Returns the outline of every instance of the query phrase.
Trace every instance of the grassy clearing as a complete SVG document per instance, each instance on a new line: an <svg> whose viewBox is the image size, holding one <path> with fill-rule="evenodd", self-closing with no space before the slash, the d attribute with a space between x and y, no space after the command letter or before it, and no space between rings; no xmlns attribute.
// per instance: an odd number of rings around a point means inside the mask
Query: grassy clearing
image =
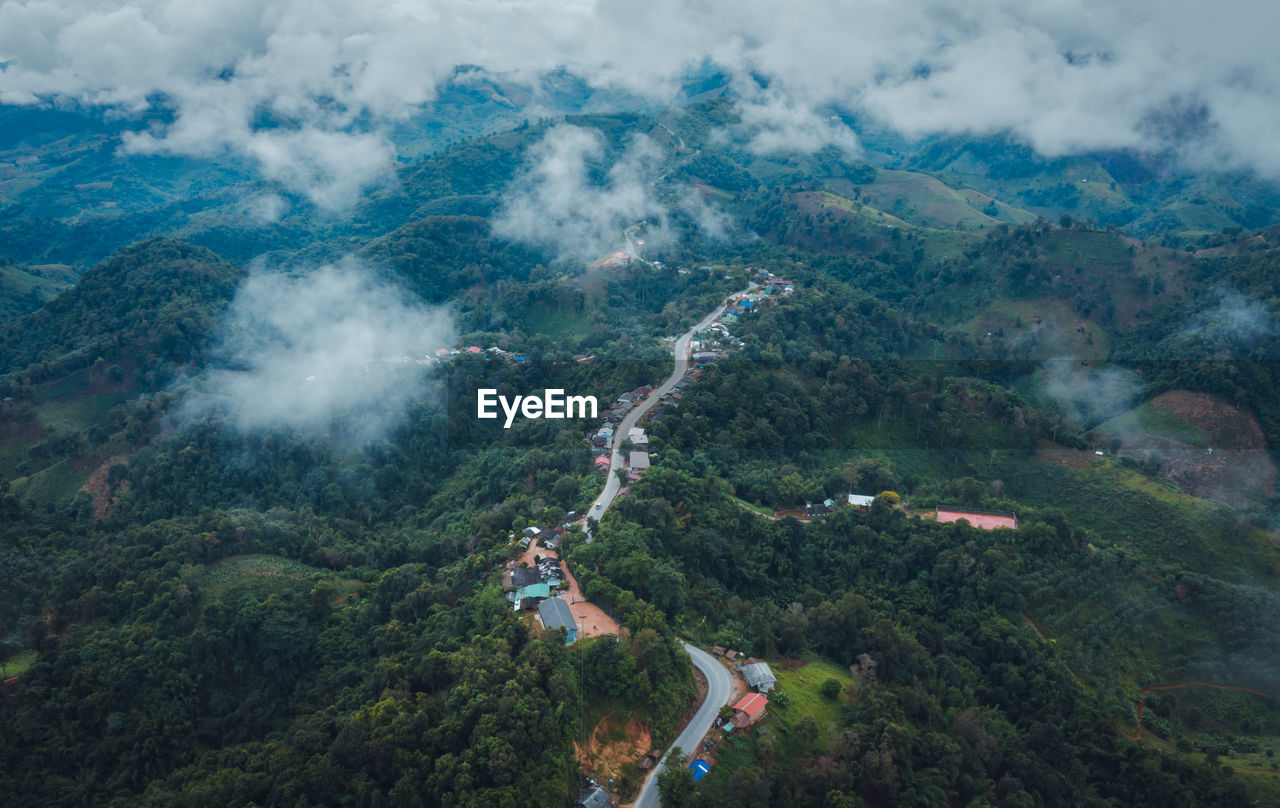
<svg viewBox="0 0 1280 808"><path fill-rule="evenodd" d="M226 558L207 566L201 577L206 594L217 596L240 589L272 590L281 582L299 582L317 577L336 578L333 573L282 557L263 554L253 554ZM357 581L341 581L345 585L357 585Z"/></svg>
<svg viewBox="0 0 1280 808"><path fill-rule="evenodd" d="M1070 231L1054 230L1046 234L1042 243L1045 257L1056 263L1085 266L1103 264L1127 264L1129 259L1128 246L1119 235L1096 231Z"/></svg>
<svg viewBox="0 0 1280 808"><path fill-rule="evenodd" d="M35 400L38 405L73 395L82 390L89 385L89 369L81 369L38 389L35 395Z"/></svg>
<svg viewBox="0 0 1280 808"><path fill-rule="evenodd" d="M962 327L977 340L1001 340L1033 356L1065 356L1094 360L1106 358L1110 349L1110 337L1105 329L1078 313L1066 302L1044 298L1026 300L998 299L980 309Z"/></svg>
<svg viewBox="0 0 1280 808"><path fill-rule="evenodd" d="M1077 470L1035 461L1012 463L1002 471L1009 495L1029 505L1057 507L1067 511L1073 524L1091 531L1099 543L1127 545L1154 559L1164 559L1233 581L1242 574L1267 577L1280 570L1280 555L1266 532L1238 521L1232 509L1180 493L1173 485L1150 477L1115 462L1096 460L1086 468Z"/></svg>
<svg viewBox="0 0 1280 808"><path fill-rule="evenodd" d="M523 321L528 327L557 341L579 339L590 334L591 326L586 309L580 313L543 304L536 304L525 311Z"/></svg>
<svg viewBox="0 0 1280 808"><path fill-rule="evenodd" d="M16 653L4 661L4 673L10 678L19 676L26 672L34 663L36 659L36 653L33 649Z"/></svg>
<svg viewBox="0 0 1280 808"><path fill-rule="evenodd" d="M45 426L65 433L77 431L95 423L105 422L109 411L115 406L133 398L130 393L122 391L112 391L88 396L81 396L46 404L38 408L38 417Z"/></svg>
<svg viewBox="0 0 1280 808"><path fill-rule="evenodd" d="M735 496L730 496L729 498L743 507L754 512L767 516L772 516L774 510L760 505L750 503Z"/></svg>
<svg viewBox="0 0 1280 808"><path fill-rule="evenodd" d="M18 478L12 481L12 490L22 501L31 500L42 506L51 503L56 503L71 499L84 482L84 478L73 470L66 460L61 460L45 469L25 477Z"/></svg>
<svg viewBox="0 0 1280 808"><path fill-rule="evenodd" d="M817 727L819 744L825 744L827 738L840 724L841 705L846 698L843 694L835 699L829 699L821 694L821 686L829 677L838 680L843 688L852 683L853 679L848 670L834 663L816 656L810 655L805 657L802 666L787 670L779 663L769 664L778 679L775 691L787 694L788 704L785 708L776 706L771 700L769 709L772 720L776 720L788 733L793 733L798 724L806 718L812 718Z"/></svg>
<svg viewBox="0 0 1280 808"><path fill-rule="evenodd" d="M1096 427L1095 431L1110 434L1130 434L1139 430L1181 441L1199 448L1206 448L1209 444L1207 436L1200 428L1178 417L1147 402L1142 404L1127 412L1114 417Z"/></svg>
<svg viewBox="0 0 1280 808"><path fill-rule="evenodd" d="M917 172L883 169L877 172L876 182L863 187L863 194L868 203L914 224L927 227L971 229L998 225L1001 221L973 207L965 193L951 188L931 176Z"/></svg>

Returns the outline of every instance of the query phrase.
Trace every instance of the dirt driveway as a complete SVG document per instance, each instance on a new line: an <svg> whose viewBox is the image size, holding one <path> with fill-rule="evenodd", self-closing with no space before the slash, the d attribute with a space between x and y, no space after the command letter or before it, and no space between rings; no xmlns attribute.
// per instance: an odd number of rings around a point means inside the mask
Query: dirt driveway
<svg viewBox="0 0 1280 808"><path fill-rule="evenodd" d="M600 636L610 634L620 635L625 634L620 626L598 606L589 602L583 594L575 577L561 564L562 571L569 584L568 599L571 611L579 627L579 635L585 637ZM529 546L518 559L534 567L534 556L559 558L558 552L542 548L537 548L532 541Z"/></svg>

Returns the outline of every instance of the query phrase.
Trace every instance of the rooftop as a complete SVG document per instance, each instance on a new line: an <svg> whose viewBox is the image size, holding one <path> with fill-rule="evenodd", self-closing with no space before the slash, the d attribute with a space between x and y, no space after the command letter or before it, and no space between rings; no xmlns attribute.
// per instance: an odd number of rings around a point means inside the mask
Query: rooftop
<svg viewBox="0 0 1280 808"><path fill-rule="evenodd" d="M539 615L542 623L547 629L564 628L575 632L578 628L568 603L559 598L549 598L539 603Z"/></svg>

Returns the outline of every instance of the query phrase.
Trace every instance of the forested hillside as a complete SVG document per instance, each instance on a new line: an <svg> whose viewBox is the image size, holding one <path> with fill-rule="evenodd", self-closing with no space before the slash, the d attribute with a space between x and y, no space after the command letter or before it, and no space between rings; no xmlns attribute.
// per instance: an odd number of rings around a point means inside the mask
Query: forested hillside
<svg viewBox="0 0 1280 808"><path fill-rule="evenodd" d="M139 194L103 255L102 221L57 216L39 230L38 187L4 199L33 208L0 229L5 319L0 324L0 716L0 793L27 805L315 805L568 806L580 793L587 749L610 720L664 751L705 690L681 645L729 648L773 664L779 680L761 724L695 753L715 762L702 780L674 765L661 776L663 806L1228 806L1277 804L1280 737L1278 473L1276 232L1264 188L1223 176L1202 186L1239 199L1188 228L1175 175L1106 155L1055 162L1005 142L929 140L855 157L832 147L795 157L748 147L734 105L716 98L669 110L523 122L450 145L509 115L489 87L484 115L419 141L391 180L338 214L294 206L276 221L238 227L225 199L170 217ZM744 288L692 351L694 371L645 420L648 470L600 469L600 428L621 396L658 385L670 372L674 339ZM503 578L543 553L532 527L556 535L564 571L616 632L545 630ZM479 388L515 397L555 388L600 399L595 419L488 421L475 417ZM580 184L560 196L541 192L564 178L528 167L560 138L581 151ZM940 506L1016 515L1017 530L989 530L936 519ZM649 748L616 759L615 795L635 798ZM563 241L544 237L580 198L601 215ZM629 487L596 525L581 518L617 471ZM1105 192L1053 190L1085 163ZM643 215L615 222L615 199L643 199ZM49 210L77 184L47 179ZM145 176L152 164L136 157L113 182ZM69 267L40 281L32 265L55 258ZM85 172L106 157L78 153L67 165ZM533 237L511 222L532 210Z"/></svg>

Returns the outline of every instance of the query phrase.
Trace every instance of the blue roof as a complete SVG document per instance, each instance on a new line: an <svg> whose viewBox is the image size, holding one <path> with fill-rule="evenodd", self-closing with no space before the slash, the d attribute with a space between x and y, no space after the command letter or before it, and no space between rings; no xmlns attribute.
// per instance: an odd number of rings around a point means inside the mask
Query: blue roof
<svg viewBox="0 0 1280 808"><path fill-rule="evenodd" d="M710 765L701 760L694 760L689 764L689 768L693 771L693 778L695 782L699 782L710 770Z"/></svg>

